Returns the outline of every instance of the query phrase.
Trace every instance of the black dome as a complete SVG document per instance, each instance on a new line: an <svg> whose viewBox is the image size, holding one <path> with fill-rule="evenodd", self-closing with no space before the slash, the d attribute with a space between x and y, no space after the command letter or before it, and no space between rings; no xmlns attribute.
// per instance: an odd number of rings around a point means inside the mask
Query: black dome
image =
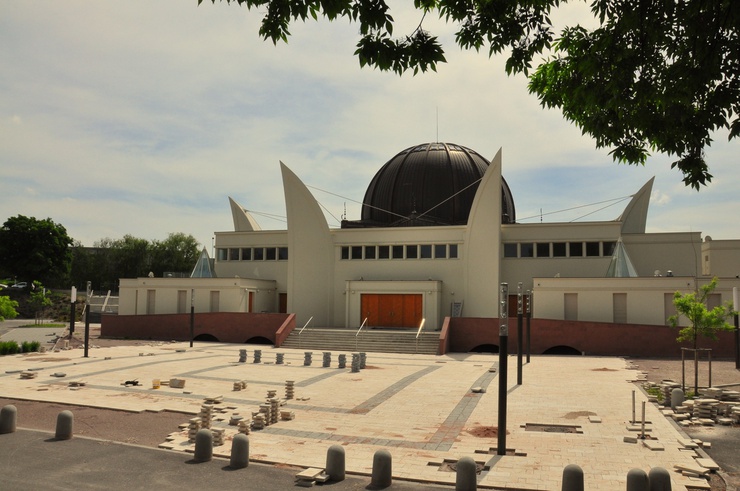
<svg viewBox="0 0 740 491"><path fill-rule="evenodd" d="M348 226L406 226L457 225L466 224L477 188L490 162L475 151L459 145L444 143L427 143L408 148L390 159L376 174L369 185L364 198L360 224L356 222ZM507 183L502 178L502 223L515 223L515 211L513 199Z"/></svg>

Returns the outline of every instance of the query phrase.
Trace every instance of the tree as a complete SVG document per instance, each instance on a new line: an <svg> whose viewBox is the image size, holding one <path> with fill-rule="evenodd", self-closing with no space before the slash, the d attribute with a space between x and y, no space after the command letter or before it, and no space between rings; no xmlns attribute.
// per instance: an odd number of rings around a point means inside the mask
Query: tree
<svg viewBox="0 0 740 491"><path fill-rule="evenodd" d="M39 281L35 281L34 280L29 299L29 305L32 309L37 323L44 309L52 305L52 302L49 293L50 293Z"/></svg>
<svg viewBox="0 0 740 491"><path fill-rule="evenodd" d="M7 220L0 229L0 261L7 273L30 283L36 279L53 286L63 286L68 280L71 261L71 254L70 247L72 240L63 226L53 222L50 218L39 220L35 218L18 215Z"/></svg>
<svg viewBox="0 0 740 491"><path fill-rule="evenodd" d="M0 322L4 321L7 318L13 319L19 314L16 310L18 306L18 302L9 298L9 297L4 295L0 295Z"/></svg>
<svg viewBox="0 0 740 491"><path fill-rule="evenodd" d="M591 0L591 10L598 27L590 30L579 25L567 27L556 37L549 15L568 0L497 0L477 2L462 0L414 0L414 7L419 10L420 23L413 33L394 38L394 20L385 0L225 0L265 11L259 33L264 39L287 42L291 22L324 16L332 21L340 18L359 23L360 38L355 52L361 64L398 73L436 71L437 64L446 62L443 48L437 38L422 27L426 16L432 13L457 26L456 42L462 49L487 49L489 56L507 51L506 72L530 75L529 90L537 96L544 107L558 107L565 117L594 139L597 147L610 147L614 161L643 165L651 152L662 152L678 158L671 166L682 172L684 183L698 190L712 180L703 152L711 143L713 131L727 127L730 140L740 135L740 2L725 0L659 1L627 0ZM533 69L533 57L542 54L550 56Z"/></svg>
<svg viewBox="0 0 740 491"><path fill-rule="evenodd" d="M727 302L723 305L717 306L710 310L707 307L706 303L709 296L716 288L719 278L714 277L711 282L700 287L698 292L683 294L677 291L674 295L673 303L678 313L668 319L671 326L680 328L677 342L691 342L695 356L694 393L698 393L698 364L697 359L698 337L703 336L714 340L718 340L717 331L734 331L734 327L726 321L734 314L732 302ZM682 315L689 320L689 325L685 327L680 327L679 322Z"/></svg>
<svg viewBox="0 0 740 491"><path fill-rule="evenodd" d="M154 241L152 244L152 272L157 276L161 276L166 272L190 272L193 268L198 259L200 250L198 241L191 235L187 235L183 233L170 233L166 239L162 241Z"/></svg>

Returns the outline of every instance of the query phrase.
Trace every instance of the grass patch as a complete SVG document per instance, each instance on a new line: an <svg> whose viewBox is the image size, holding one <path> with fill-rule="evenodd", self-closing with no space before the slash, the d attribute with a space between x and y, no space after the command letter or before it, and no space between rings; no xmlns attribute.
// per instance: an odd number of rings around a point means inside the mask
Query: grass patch
<svg viewBox="0 0 740 491"><path fill-rule="evenodd" d="M20 328L63 328L67 326L67 324L65 323L42 323L38 324L29 324L20 326Z"/></svg>

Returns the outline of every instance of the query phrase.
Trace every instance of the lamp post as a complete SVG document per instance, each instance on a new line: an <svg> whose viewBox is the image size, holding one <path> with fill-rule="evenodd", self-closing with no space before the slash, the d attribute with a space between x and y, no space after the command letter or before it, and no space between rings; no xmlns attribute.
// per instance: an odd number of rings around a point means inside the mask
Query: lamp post
<svg viewBox="0 0 740 491"><path fill-rule="evenodd" d="M740 369L740 325L739 321L738 310L740 307L740 296L738 291L738 287L733 287L733 309L735 312L734 316L735 332L735 363L736 369Z"/></svg>
<svg viewBox="0 0 740 491"><path fill-rule="evenodd" d="M522 385L523 371L522 363L523 365L523 302L522 283L519 281L517 289L517 385Z"/></svg>
<svg viewBox="0 0 740 491"><path fill-rule="evenodd" d="M69 339L72 339L75 327L75 322L76 310L75 306L77 297L77 290L75 286L72 286L70 295L71 299L70 304L71 305L70 316Z"/></svg>
<svg viewBox="0 0 740 491"><path fill-rule="evenodd" d="M194 289L191 289L191 296L190 319L190 345L191 349L193 347L194 331Z"/></svg>
<svg viewBox="0 0 740 491"><path fill-rule="evenodd" d="M92 293L91 288L91 282L87 280L86 291L86 298L85 302L86 306L85 311L85 320L84 343L84 357L87 358L88 356L89 340L90 318L90 298Z"/></svg>
<svg viewBox="0 0 740 491"><path fill-rule="evenodd" d="M500 323L499 336L500 345L499 352L499 387L498 410L498 429L497 434L498 438L497 455L506 455L506 427L507 405L507 382L508 368L507 364L508 350L508 283L501 283L499 302L499 319Z"/></svg>
<svg viewBox="0 0 740 491"><path fill-rule="evenodd" d="M526 349L527 353L527 363L531 362L530 361L531 345L531 315L532 293L529 289L526 292L526 329L527 345Z"/></svg>

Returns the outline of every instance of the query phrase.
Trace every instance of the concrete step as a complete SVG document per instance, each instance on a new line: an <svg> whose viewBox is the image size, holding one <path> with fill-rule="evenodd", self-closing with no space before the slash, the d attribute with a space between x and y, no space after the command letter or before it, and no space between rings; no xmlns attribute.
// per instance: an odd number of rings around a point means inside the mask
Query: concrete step
<svg viewBox="0 0 740 491"><path fill-rule="evenodd" d="M340 329L327 329L315 328L305 330L300 335L298 331L293 331L281 346L285 348L324 351L330 350L352 352L359 351L401 353L437 354L439 333L433 332L421 334L417 339L415 330L399 331L377 330L362 331L358 337L356 330Z"/></svg>

